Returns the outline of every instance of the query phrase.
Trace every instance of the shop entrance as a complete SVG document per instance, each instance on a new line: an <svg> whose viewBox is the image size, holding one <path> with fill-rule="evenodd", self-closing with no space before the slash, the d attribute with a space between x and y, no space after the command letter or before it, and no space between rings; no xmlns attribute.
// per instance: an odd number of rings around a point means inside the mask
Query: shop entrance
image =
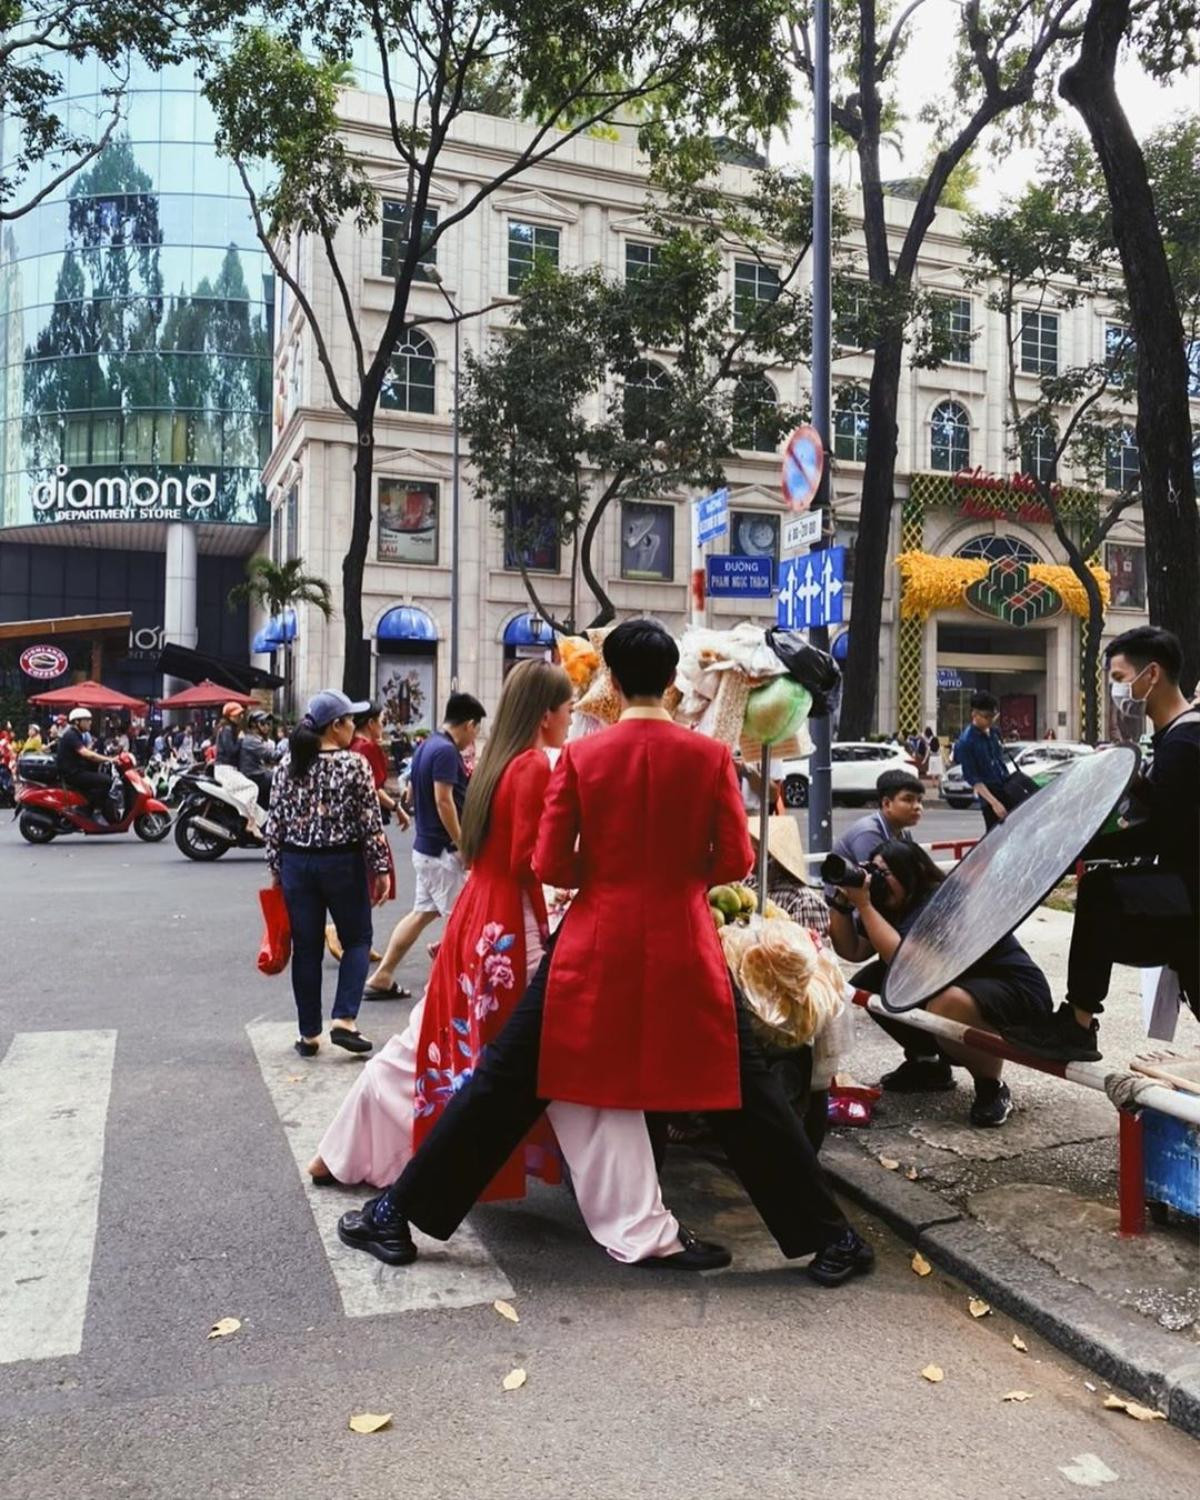
<svg viewBox="0 0 1200 1500"><path fill-rule="evenodd" d="M990 692L1000 701L1000 732L1008 739L1035 739L1046 710L1046 645L1052 634L1044 630L940 622L937 629L938 733L942 738L957 738L969 720L971 694L980 691Z"/></svg>

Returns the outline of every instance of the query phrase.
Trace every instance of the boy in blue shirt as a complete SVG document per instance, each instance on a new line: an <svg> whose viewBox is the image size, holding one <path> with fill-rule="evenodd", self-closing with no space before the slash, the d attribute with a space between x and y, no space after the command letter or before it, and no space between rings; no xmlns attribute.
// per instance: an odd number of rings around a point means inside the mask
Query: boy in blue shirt
<svg viewBox="0 0 1200 1500"><path fill-rule="evenodd" d="M955 744L954 759L962 768L965 781L980 800L986 832L1007 817L1007 811L1001 794L1003 785L1011 771L999 733L994 726L998 717L999 703L992 693L980 691L972 694L970 721Z"/></svg>

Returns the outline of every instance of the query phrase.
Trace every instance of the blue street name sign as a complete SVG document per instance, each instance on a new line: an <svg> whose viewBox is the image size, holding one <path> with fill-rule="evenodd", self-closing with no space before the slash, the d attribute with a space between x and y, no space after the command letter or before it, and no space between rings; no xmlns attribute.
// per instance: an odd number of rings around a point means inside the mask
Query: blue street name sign
<svg viewBox="0 0 1200 1500"><path fill-rule="evenodd" d="M834 547L780 563L778 579L777 622L781 628L803 630L813 627L844 623L844 587L845 547Z"/></svg>
<svg viewBox="0 0 1200 1500"><path fill-rule="evenodd" d="M694 502L696 510L696 540L702 546L725 535L729 526L729 488L723 487L710 495L703 497Z"/></svg>
<svg viewBox="0 0 1200 1500"><path fill-rule="evenodd" d="M707 585L710 596L745 596L768 597L772 594L773 576L773 560L769 557L731 556L716 556L707 559Z"/></svg>

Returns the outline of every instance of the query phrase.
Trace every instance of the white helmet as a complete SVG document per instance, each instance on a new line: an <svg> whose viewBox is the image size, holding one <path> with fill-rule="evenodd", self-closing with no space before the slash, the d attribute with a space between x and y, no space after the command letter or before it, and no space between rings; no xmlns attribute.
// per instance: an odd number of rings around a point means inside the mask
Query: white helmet
<svg viewBox="0 0 1200 1500"><path fill-rule="evenodd" d="M83 706L78 706L70 711L68 718L70 722L75 722L84 719L91 719L93 716L91 710Z"/></svg>

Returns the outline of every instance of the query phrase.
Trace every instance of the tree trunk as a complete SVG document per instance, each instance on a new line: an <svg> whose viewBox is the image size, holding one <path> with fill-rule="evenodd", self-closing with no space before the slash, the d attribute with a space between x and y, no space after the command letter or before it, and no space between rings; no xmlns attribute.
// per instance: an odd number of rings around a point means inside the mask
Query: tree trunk
<svg viewBox="0 0 1200 1500"><path fill-rule="evenodd" d="M839 730L841 739L860 739L872 731L880 667L880 635L884 586L888 568L898 432L897 409L904 340L902 330L893 329L877 344L869 394L869 420L865 470L862 487L851 616L850 643L846 662Z"/></svg>
<svg viewBox="0 0 1200 1500"><path fill-rule="evenodd" d="M1145 159L1117 95L1114 79L1118 50L1130 22L1130 0L1092 0L1077 61L1062 75L1059 92L1080 113L1100 161L1109 194L1114 238L1119 252L1136 343L1138 412L1137 423L1150 621L1177 634L1184 648L1184 690L1190 694L1200 671L1200 538L1192 462L1188 380L1183 326L1157 219Z"/></svg>
<svg viewBox="0 0 1200 1500"><path fill-rule="evenodd" d="M370 646L364 635L362 600L363 579L371 528L374 492L373 467L374 463L373 410L359 415L357 452L354 467L352 526L350 544L343 562L343 613L345 640L342 689L352 700L361 701L370 697Z"/></svg>

